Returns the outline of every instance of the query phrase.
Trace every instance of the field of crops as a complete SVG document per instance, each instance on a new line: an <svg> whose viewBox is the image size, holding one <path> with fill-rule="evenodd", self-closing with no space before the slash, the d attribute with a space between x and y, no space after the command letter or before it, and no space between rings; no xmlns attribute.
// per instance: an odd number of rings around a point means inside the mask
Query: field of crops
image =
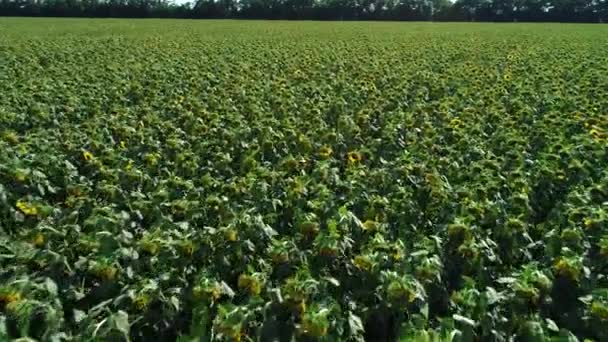
<svg viewBox="0 0 608 342"><path fill-rule="evenodd" d="M356 23L37 19L0 19L0 341L26 336L41 341L440 341L608 341L608 27L596 25L510 24Z"/></svg>

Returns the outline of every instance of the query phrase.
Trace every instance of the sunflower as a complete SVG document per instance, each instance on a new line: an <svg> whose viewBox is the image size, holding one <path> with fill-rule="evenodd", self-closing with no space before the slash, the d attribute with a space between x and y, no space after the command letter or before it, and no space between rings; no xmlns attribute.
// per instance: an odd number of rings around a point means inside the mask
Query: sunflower
<svg viewBox="0 0 608 342"><path fill-rule="evenodd" d="M511 81L512 77L511 74L507 73L508 74L503 75L503 79L506 81Z"/></svg>
<svg viewBox="0 0 608 342"><path fill-rule="evenodd" d="M454 118L450 121L449 126L452 128L459 128L463 126L463 123L461 119L457 118Z"/></svg>
<svg viewBox="0 0 608 342"><path fill-rule="evenodd" d="M605 257L608 257L608 236L604 236L600 241L599 244L600 250L600 254Z"/></svg>
<svg viewBox="0 0 608 342"><path fill-rule="evenodd" d="M378 230L378 223L372 220L367 220L361 224L364 231L374 232Z"/></svg>
<svg viewBox="0 0 608 342"><path fill-rule="evenodd" d="M207 286L203 285L197 285L192 289L192 293L196 299L207 299L218 300L222 295L222 289L219 284L211 284Z"/></svg>
<svg viewBox="0 0 608 342"><path fill-rule="evenodd" d="M584 221L585 228L586 227L590 227L592 226L594 222L593 219L589 218L585 218Z"/></svg>
<svg viewBox="0 0 608 342"><path fill-rule="evenodd" d="M117 268L110 265L101 265L99 264L95 266L91 270L93 274L94 275L99 278L106 281L111 281L115 279L117 275L118 271L118 269Z"/></svg>
<svg viewBox="0 0 608 342"><path fill-rule="evenodd" d="M7 142L13 145L15 145L19 143L19 139L16 133L7 131L2 134L2 138Z"/></svg>
<svg viewBox="0 0 608 342"><path fill-rule="evenodd" d="M580 276L580 271L577 266L577 265L562 258L560 258L554 265L554 269L557 274L565 277L569 279L574 281L578 281Z"/></svg>
<svg viewBox="0 0 608 342"><path fill-rule="evenodd" d="M331 148L327 147L321 147L318 152L320 157L324 159L326 159L330 157L332 155L333 151Z"/></svg>
<svg viewBox="0 0 608 342"><path fill-rule="evenodd" d="M594 301L591 305L591 309L590 310L593 315L603 321L608 321L608 305L605 304L598 301Z"/></svg>
<svg viewBox="0 0 608 342"><path fill-rule="evenodd" d="M308 319L304 319L302 322L302 328L305 334L312 337L320 338L326 336L328 332L328 327L324 325L323 326L320 322L316 322Z"/></svg>
<svg viewBox="0 0 608 342"><path fill-rule="evenodd" d="M101 278L105 280L114 280L116 276L118 270L114 267L108 266L110 267L105 267L101 270L100 275Z"/></svg>
<svg viewBox="0 0 608 342"><path fill-rule="evenodd" d="M229 229L224 232L225 239L231 242L233 242L237 241L238 237L237 231L233 229Z"/></svg>
<svg viewBox="0 0 608 342"><path fill-rule="evenodd" d="M299 315L302 315L306 310L306 303L303 299L295 304L295 309Z"/></svg>
<svg viewBox="0 0 608 342"><path fill-rule="evenodd" d="M44 246L45 242L45 238L43 234L39 232L40 233L35 234L32 239L31 242L34 246L40 248Z"/></svg>
<svg viewBox="0 0 608 342"><path fill-rule="evenodd" d="M147 153L144 157L144 158L148 165L153 166L157 165L158 163L158 155L155 153Z"/></svg>
<svg viewBox="0 0 608 342"><path fill-rule="evenodd" d="M594 218L586 217L588 218L584 218L583 222L584 224L584 228L591 229L597 229L602 226L602 219L600 218Z"/></svg>
<svg viewBox="0 0 608 342"><path fill-rule="evenodd" d="M262 285L260 281L254 277L249 275L243 274L241 274L238 279L238 280L237 284L239 288L245 290L251 295L255 296L260 294Z"/></svg>
<svg viewBox="0 0 608 342"><path fill-rule="evenodd" d="M24 201L20 200L16 202L16 206L22 213L28 216L37 216L38 212L37 208L33 205Z"/></svg>
<svg viewBox="0 0 608 342"><path fill-rule="evenodd" d="M398 281L392 281L389 285L387 289L388 298L392 300L405 300L409 303L412 303L416 298L416 293L406 285L401 283Z"/></svg>
<svg viewBox="0 0 608 342"><path fill-rule="evenodd" d="M148 253L152 255L157 255L160 249L160 245L155 241L146 239L142 241L139 243L141 250Z"/></svg>
<svg viewBox="0 0 608 342"><path fill-rule="evenodd" d="M299 226L300 231L304 234L309 236L313 236L317 234L319 231L319 227L318 223L309 221L308 221L301 223Z"/></svg>
<svg viewBox="0 0 608 342"><path fill-rule="evenodd" d="M391 256L395 261L399 261L404 258L403 251L399 248L395 248L392 252Z"/></svg>
<svg viewBox="0 0 608 342"><path fill-rule="evenodd" d="M604 134L599 130L595 128L594 128L589 131L589 132L593 139L599 142L600 140L601 142L604 137Z"/></svg>
<svg viewBox="0 0 608 342"><path fill-rule="evenodd" d="M6 293L0 293L0 306L6 306L13 303L16 303L22 300L22 295L18 292L14 291L10 291Z"/></svg>
<svg viewBox="0 0 608 342"><path fill-rule="evenodd" d="M349 163L354 164L359 163L362 159L362 157L360 153L355 151L352 151L347 154L347 159Z"/></svg>
<svg viewBox="0 0 608 342"><path fill-rule="evenodd" d="M372 266L372 262L368 258L364 256L358 255L359 256L355 256L352 262L358 269L362 270L367 271L371 270Z"/></svg>
<svg viewBox="0 0 608 342"><path fill-rule="evenodd" d="M89 161L93 160L94 157L92 153L88 151L84 150L82 154L85 161L89 162Z"/></svg>
<svg viewBox="0 0 608 342"><path fill-rule="evenodd" d="M19 182L23 182L25 181L27 177L26 176L26 172L24 170L18 169L15 174L15 179Z"/></svg>
<svg viewBox="0 0 608 342"><path fill-rule="evenodd" d="M134 307L139 311L142 311L147 308L147 307L150 302L150 298L151 297L146 294L142 294L133 299L133 303Z"/></svg>
<svg viewBox="0 0 608 342"><path fill-rule="evenodd" d="M181 251L185 256L190 257L193 255L196 249L196 247L192 241L188 240L184 242L180 245Z"/></svg>

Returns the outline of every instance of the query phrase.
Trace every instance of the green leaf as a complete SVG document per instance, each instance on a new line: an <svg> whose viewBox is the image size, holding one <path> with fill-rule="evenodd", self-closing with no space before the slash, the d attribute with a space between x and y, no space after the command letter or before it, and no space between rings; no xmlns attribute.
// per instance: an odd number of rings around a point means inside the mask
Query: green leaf
<svg viewBox="0 0 608 342"><path fill-rule="evenodd" d="M120 310L112 316L112 319L114 323L115 328L126 336L128 336L130 331L129 318L127 313L121 310Z"/></svg>
<svg viewBox="0 0 608 342"><path fill-rule="evenodd" d="M363 324L360 318L356 315L351 312L349 312L348 321L350 330L352 335L357 335L363 332L364 330Z"/></svg>
<svg viewBox="0 0 608 342"><path fill-rule="evenodd" d="M58 288L56 284L52 279L48 278L46 278L44 284L45 288L50 295L54 297L56 297L58 293Z"/></svg>
<svg viewBox="0 0 608 342"><path fill-rule="evenodd" d="M564 340L561 341L568 342L579 342L578 338L571 332L565 329L560 329L560 334L559 332L560 337Z"/></svg>
<svg viewBox="0 0 608 342"><path fill-rule="evenodd" d="M8 341L10 340L8 335L6 323L6 318L4 315L0 315L0 340L3 341Z"/></svg>
<svg viewBox="0 0 608 342"><path fill-rule="evenodd" d="M171 304L172 304L176 311L179 311L180 309L180 301L177 297L173 296L171 296L170 299Z"/></svg>
<svg viewBox="0 0 608 342"><path fill-rule="evenodd" d="M557 332L559 331L559 329L557 325L552 319L548 318L545 319L545 320L547 324L547 328L552 331Z"/></svg>
<svg viewBox="0 0 608 342"><path fill-rule="evenodd" d="M230 287L229 285L222 281L220 284L220 285L222 289L222 293L226 295L231 298L234 297L235 293Z"/></svg>
<svg viewBox="0 0 608 342"><path fill-rule="evenodd" d="M331 284L336 287L339 287L340 285L340 283L336 278L327 276L323 278L328 281Z"/></svg>
<svg viewBox="0 0 608 342"><path fill-rule="evenodd" d="M87 316L85 312L80 310L74 309L73 311L73 315L75 323L79 323L84 320Z"/></svg>
<svg viewBox="0 0 608 342"><path fill-rule="evenodd" d="M469 318L456 314L455 314L452 316L455 321L470 327L474 327L476 326L476 322L473 320Z"/></svg>
<svg viewBox="0 0 608 342"><path fill-rule="evenodd" d="M513 277L502 277L497 279L497 282L501 284L511 284L517 282L517 279Z"/></svg>
<svg viewBox="0 0 608 342"><path fill-rule="evenodd" d="M429 306L427 302L425 302L422 306L420 310L420 312L425 319L426 320L428 319L429 315Z"/></svg>
<svg viewBox="0 0 608 342"><path fill-rule="evenodd" d="M494 289L495 288L490 287L486 287L486 291L485 293L488 301L488 305L492 305L502 300L503 296Z"/></svg>

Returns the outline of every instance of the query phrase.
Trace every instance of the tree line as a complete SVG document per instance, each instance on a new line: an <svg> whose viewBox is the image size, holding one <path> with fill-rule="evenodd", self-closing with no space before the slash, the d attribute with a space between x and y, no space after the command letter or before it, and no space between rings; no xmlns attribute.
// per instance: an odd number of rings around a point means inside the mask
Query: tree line
<svg viewBox="0 0 608 342"><path fill-rule="evenodd" d="M67 17L179 18L204 18L281 19L342 20L465 21L493 21L512 22L516 21L537 22L549 21L562 22L608 22L608 0L457 0L453 2L446 0L201 0L180 4L166 0L0 0L0 16L44 16Z"/></svg>

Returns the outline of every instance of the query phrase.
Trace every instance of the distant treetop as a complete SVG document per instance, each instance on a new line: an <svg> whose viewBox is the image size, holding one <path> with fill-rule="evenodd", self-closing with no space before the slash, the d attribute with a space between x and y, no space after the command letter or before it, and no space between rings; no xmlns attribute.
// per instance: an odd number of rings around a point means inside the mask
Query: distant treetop
<svg viewBox="0 0 608 342"><path fill-rule="evenodd" d="M490 21L513 22L517 21L540 22L550 21L559 22L604 22L608 20L608 1L586 0L457 0L453 2L446 0L201 0L179 4L171 1L161 0L0 0L0 16L107 17L138 18L231 18L238 19L347 20L459 21Z"/></svg>

